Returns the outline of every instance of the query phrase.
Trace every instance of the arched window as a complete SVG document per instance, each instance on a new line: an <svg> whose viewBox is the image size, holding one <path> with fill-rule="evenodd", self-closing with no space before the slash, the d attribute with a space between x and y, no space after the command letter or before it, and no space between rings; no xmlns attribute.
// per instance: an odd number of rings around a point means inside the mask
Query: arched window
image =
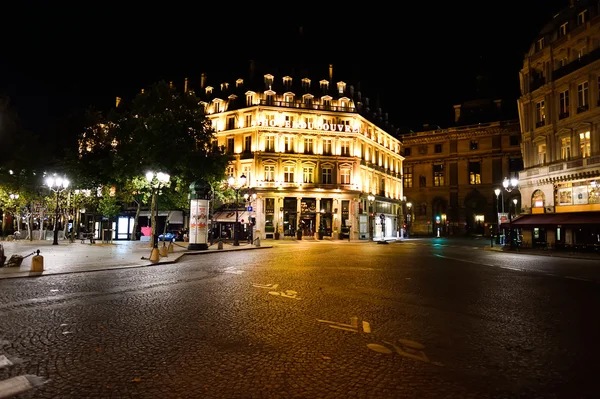
<svg viewBox="0 0 600 399"><path fill-rule="evenodd" d="M542 191L538 189L533 192L531 200L532 207L541 207L543 208L545 204L545 195Z"/></svg>

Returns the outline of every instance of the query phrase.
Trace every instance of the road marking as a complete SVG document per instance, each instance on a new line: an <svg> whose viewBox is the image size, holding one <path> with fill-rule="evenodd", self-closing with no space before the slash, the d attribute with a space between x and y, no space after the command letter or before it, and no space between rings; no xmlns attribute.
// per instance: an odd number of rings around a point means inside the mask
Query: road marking
<svg viewBox="0 0 600 399"><path fill-rule="evenodd" d="M276 284L251 284L256 288L274 289L276 289L280 285Z"/></svg>
<svg viewBox="0 0 600 399"><path fill-rule="evenodd" d="M582 281L593 282L593 280L591 280L583 278L572 276L565 276L565 278L570 279Z"/></svg>
<svg viewBox="0 0 600 399"><path fill-rule="evenodd" d="M479 265L487 266L492 267L500 267L495 265L490 264L486 264L468 260L457 258L445 256L437 254L435 254L433 255L442 258L460 261L462 262L471 263Z"/></svg>
<svg viewBox="0 0 600 399"><path fill-rule="evenodd" d="M363 331L366 333L371 333L371 328L369 323L365 321L362 322Z"/></svg>
<svg viewBox="0 0 600 399"><path fill-rule="evenodd" d="M297 292L292 290L287 290L285 291L280 291L282 292L274 291L269 291L268 294L276 296L279 296L288 298L292 299L301 300L301 298L297 296Z"/></svg>
<svg viewBox="0 0 600 399"><path fill-rule="evenodd" d="M388 354L392 354L393 352L388 348L382 345L376 344L367 344L367 347L372 350L379 353Z"/></svg>
<svg viewBox="0 0 600 399"><path fill-rule="evenodd" d="M327 320L317 319L318 322L329 324L329 327L346 331L355 332L359 332L358 317L354 316L350 318L350 324L341 323ZM361 322L364 333L371 333L371 327L369 323L365 321Z"/></svg>
<svg viewBox="0 0 600 399"><path fill-rule="evenodd" d="M228 267L223 270L224 273L237 274L241 274L245 271L237 269L234 267Z"/></svg>

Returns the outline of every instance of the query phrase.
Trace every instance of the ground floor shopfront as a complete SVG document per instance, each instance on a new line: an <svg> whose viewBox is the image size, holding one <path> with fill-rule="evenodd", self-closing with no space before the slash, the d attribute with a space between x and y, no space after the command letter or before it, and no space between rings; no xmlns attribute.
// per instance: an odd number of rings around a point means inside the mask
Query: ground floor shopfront
<svg viewBox="0 0 600 399"><path fill-rule="evenodd" d="M590 212L555 213L543 214L532 214L520 216L508 223L503 223L502 228L506 230L507 237L516 238L518 243L524 247L543 248L569 249L587 251L600 251L600 212Z"/></svg>
<svg viewBox="0 0 600 399"><path fill-rule="evenodd" d="M370 203L365 193L324 192L310 192L306 191L299 194L272 192L256 192L257 196L244 204L240 204L237 209L237 220L240 226L240 240L245 240L249 238L278 239L289 237L297 239L336 239L367 240L371 238L396 237L400 235L400 223L403 219L401 201L378 196ZM232 238L236 219L236 209L229 207L213 211L211 220L213 236L227 239Z"/></svg>

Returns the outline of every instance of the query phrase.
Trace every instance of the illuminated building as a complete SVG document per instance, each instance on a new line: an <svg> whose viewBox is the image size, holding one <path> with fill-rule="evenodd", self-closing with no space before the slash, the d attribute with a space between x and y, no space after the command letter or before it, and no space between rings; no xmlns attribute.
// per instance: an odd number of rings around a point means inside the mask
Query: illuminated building
<svg viewBox="0 0 600 399"><path fill-rule="evenodd" d="M438 235L442 236L467 233L489 235L497 226L497 200L493 189L501 187L504 176L515 176L522 167L522 163L519 144L520 134L518 120L503 120L504 113L499 100L493 101L481 99L455 106L455 127L443 128L437 127L423 131L402 135L405 159L404 164L404 194L412 206L405 221L412 235ZM508 205L509 198L503 199Z"/></svg>
<svg viewBox="0 0 600 399"><path fill-rule="evenodd" d="M535 39L525 57L520 75L521 96L519 100L519 115L522 133L522 148L525 168L519 178L522 197L522 212L527 214L512 223L521 229L524 243L535 246L578 247L600 247L600 15L598 1L573 1L546 25Z"/></svg>
<svg viewBox="0 0 600 399"><path fill-rule="evenodd" d="M278 76L257 72L253 63L248 76L229 82L209 82L206 74L202 74L198 96L216 133L216 145L224 147L227 153L234 155L235 159L228 168L227 174L237 179L243 175L247 178L242 192L256 193L256 199L249 203L253 211L240 213L239 218L247 230L249 218L255 218L255 237L274 238L276 230L283 236L296 236L299 229L304 237L324 237L362 239L369 239L369 220L373 223L374 237L397 237L398 223L402 220L401 205L403 196L401 142L388 131L394 128L387 122L387 114L370 108L368 98L363 98L360 91L342 81L334 81L332 65L326 78L315 80L306 75L282 74ZM214 221L232 221L230 216L220 214L214 215ZM373 217L369 218L369 195L374 195Z"/></svg>

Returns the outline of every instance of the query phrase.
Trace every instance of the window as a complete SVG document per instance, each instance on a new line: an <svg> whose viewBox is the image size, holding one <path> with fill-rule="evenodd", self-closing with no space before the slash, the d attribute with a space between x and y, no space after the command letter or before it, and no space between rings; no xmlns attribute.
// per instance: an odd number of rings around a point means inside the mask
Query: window
<svg viewBox="0 0 600 399"><path fill-rule="evenodd" d="M590 157L591 153L590 131L586 131L588 132L581 133L579 134L580 140L580 152L582 157Z"/></svg>
<svg viewBox="0 0 600 399"><path fill-rule="evenodd" d="M227 122L227 128L228 130L235 129L235 117L231 116L232 117L228 117Z"/></svg>
<svg viewBox="0 0 600 399"><path fill-rule="evenodd" d="M252 115L249 114L245 116L245 127L251 127L252 125Z"/></svg>
<svg viewBox="0 0 600 399"><path fill-rule="evenodd" d="M517 135L511 135L510 138L510 146L518 146L519 144L519 136Z"/></svg>
<svg viewBox="0 0 600 399"><path fill-rule="evenodd" d="M275 137L273 136L266 136L265 141L265 151L268 152L274 152L275 150Z"/></svg>
<svg viewBox="0 0 600 399"><path fill-rule="evenodd" d="M332 184L332 169L328 167L322 169L322 183L325 184Z"/></svg>
<svg viewBox="0 0 600 399"><path fill-rule="evenodd" d="M444 168L443 164L434 164L433 167L433 176L434 186L437 187L444 186Z"/></svg>
<svg viewBox="0 0 600 399"><path fill-rule="evenodd" d="M312 154L313 152L313 138L306 138L304 142L304 153L307 154Z"/></svg>
<svg viewBox="0 0 600 399"><path fill-rule="evenodd" d="M340 171L340 183L343 184L350 184L350 169L346 168L342 168Z"/></svg>
<svg viewBox="0 0 600 399"><path fill-rule="evenodd" d="M311 80L307 78L303 78L302 81L302 87L306 90L308 90L310 87Z"/></svg>
<svg viewBox="0 0 600 399"><path fill-rule="evenodd" d="M272 94L266 94L266 105L274 105L274 97L276 97Z"/></svg>
<svg viewBox="0 0 600 399"><path fill-rule="evenodd" d="M329 99L323 99L323 105L325 109L329 109L331 105L331 100Z"/></svg>
<svg viewBox="0 0 600 399"><path fill-rule="evenodd" d="M568 64L568 58L566 57L564 57L558 60L558 66L559 68L563 67Z"/></svg>
<svg viewBox="0 0 600 399"><path fill-rule="evenodd" d="M473 185L477 185L481 184L481 163L479 162L469 162L469 184Z"/></svg>
<svg viewBox="0 0 600 399"><path fill-rule="evenodd" d="M347 141L342 141L340 144L341 155L344 156L349 156L350 154L350 143Z"/></svg>
<svg viewBox="0 0 600 399"><path fill-rule="evenodd" d="M598 105L600 105L600 77L599 75L598 80L597 90L598 94Z"/></svg>
<svg viewBox="0 0 600 399"><path fill-rule="evenodd" d="M227 153L229 154L233 154L234 152L234 138L228 138L227 141Z"/></svg>
<svg viewBox="0 0 600 399"><path fill-rule="evenodd" d="M577 25L579 26L583 24L587 21L587 10L583 10L585 11L580 12L577 17Z"/></svg>
<svg viewBox="0 0 600 399"><path fill-rule="evenodd" d="M582 47L584 48L581 48L577 51L578 59L580 59L585 55L587 51L586 47Z"/></svg>
<svg viewBox="0 0 600 399"><path fill-rule="evenodd" d="M419 187L421 188L425 188L426 186L426 176L420 175L419 178Z"/></svg>
<svg viewBox="0 0 600 399"><path fill-rule="evenodd" d="M287 165L285 166L284 167L284 182L285 182L289 183L294 182L294 166Z"/></svg>
<svg viewBox="0 0 600 399"><path fill-rule="evenodd" d="M405 188L412 188L413 186L413 168L408 166L404 166L404 179L403 183Z"/></svg>
<svg viewBox="0 0 600 399"><path fill-rule="evenodd" d="M546 144L542 144L538 145L538 164L545 164L546 162Z"/></svg>
<svg viewBox="0 0 600 399"><path fill-rule="evenodd" d="M410 156L411 154L411 148L409 147L407 148L405 148L404 151L404 156Z"/></svg>
<svg viewBox="0 0 600 399"><path fill-rule="evenodd" d="M304 103L306 106L307 107L312 107L313 102L313 98L310 96L305 96L304 99Z"/></svg>
<svg viewBox="0 0 600 399"><path fill-rule="evenodd" d="M314 175L314 168L312 167L304 167L303 170L303 183L314 183L313 177Z"/></svg>
<svg viewBox="0 0 600 399"><path fill-rule="evenodd" d="M559 27L559 37L561 37L566 36L567 32L568 22L567 22L563 24Z"/></svg>
<svg viewBox="0 0 600 399"><path fill-rule="evenodd" d="M290 76L287 76L283 77L283 82L286 87L290 88L292 84L292 78Z"/></svg>
<svg viewBox="0 0 600 399"><path fill-rule="evenodd" d="M544 126L545 122L545 103L544 101L540 101L536 103L536 127L539 127Z"/></svg>
<svg viewBox="0 0 600 399"><path fill-rule="evenodd" d="M292 127L294 123L294 117L292 116L285 116L285 127Z"/></svg>
<svg viewBox="0 0 600 399"><path fill-rule="evenodd" d="M293 136L288 136L284 137L284 152L288 153L292 153L294 152L293 141Z"/></svg>
<svg viewBox="0 0 600 399"><path fill-rule="evenodd" d="M570 137L568 138L561 138L561 159L565 160L569 160L571 157L571 139Z"/></svg>
<svg viewBox="0 0 600 399"><path fill-rule="evenodd" d="M565 90L565 91L559 93L559 119L561 119L565 118L569 116L569 90Z"/></svg>
<svg viewBox="0 0 600 399"><path fill-rule="evenodd" d="M264 180L269 182L273 182L275 179L275 166L273 165L266 165L264 168Z"/></svg>
<svg viewBox="0 0 600 399"><path fill-rule="evenodd" d="M253 94L247 94L246 97L246 106L252 106L254 102L254 98Z"/></svg>
<svg viewBox="0 0 600 399"><path fill-rule="evenodd" d="M470 149L473 150L478 150L478 142L476 140L472 140L470 143Z"/></svg>
<svg viewBox="0 0 600 399"><path fill-rule="evenodd" d="M332 139L324 139L323 142L323 154L326 155L331 155L332 153Z"/></svg>
<svg viewBox="0 0 600 399"><path fill-rule="evenodd" d="M539 51L543 49L544 47L544 38L540 38L542 39L537 40L536 45L536 51Z"/></svg>
<svg viewBox="0 0 600 399"><path fill-rule="evenodd" d="M287 104L285 105L288 105L293 102L293 95L291 94L287 94L284 96L284 100Z"/></svg>
<svg viewBox="0 0 600 399"><path fill-rule="evenodd" d="M251 151L251 136L249 135L244 137L244 152L246 153L250 153Z"/></svg>
<svg viewBox="0 0 600 399"><path fill-rule="evenodd" d="M581 112L587 110L588 106L588 83L587 81L578 85L578 112Z"/></svg>
<svg viewBox="0 0 600 399"><path fill-rule="evenodd" d="M434 148L434 152L437 153L441 153L442 151L442 144L435 144Z"/></svg>
<svg viewBox="0 0 600 399"><path fill-rule="evenodd" d="M219 101L215 101L213 106L214 112L215 113L221 112L220 111L220 105Z"/></svg>

